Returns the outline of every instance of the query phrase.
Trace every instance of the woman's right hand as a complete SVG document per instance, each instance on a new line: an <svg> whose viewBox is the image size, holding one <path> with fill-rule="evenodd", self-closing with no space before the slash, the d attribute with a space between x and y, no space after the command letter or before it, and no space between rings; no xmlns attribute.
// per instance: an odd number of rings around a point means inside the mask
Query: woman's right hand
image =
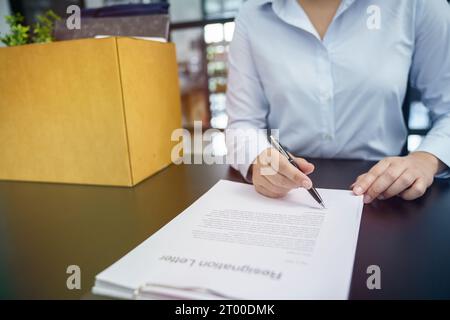
<svg viewBox="0 0 450 320"><path fill-rule="evenodd" d="M307 175L308 175L314 171L314 165L302 158L293 157L293 158L301 170L301 172L296 168L283 156L274 148L268 148L261 153L256 159L252 165L251 169L252 175L252 181L256 191L265 196L273 198L279 198L284 197L287 193L293 189L300 188L310 189L312 186L312 182Z"/></svg>

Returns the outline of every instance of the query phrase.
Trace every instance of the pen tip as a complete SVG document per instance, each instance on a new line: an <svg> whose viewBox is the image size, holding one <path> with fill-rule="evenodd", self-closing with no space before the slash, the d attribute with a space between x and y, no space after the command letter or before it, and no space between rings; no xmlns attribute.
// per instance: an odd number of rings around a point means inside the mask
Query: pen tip
<svg viewBox="0 0 450 320"><path fill-rule="evenodd" d="M323 202L320 203L323 209L327 209L326 208Z"/></svg>

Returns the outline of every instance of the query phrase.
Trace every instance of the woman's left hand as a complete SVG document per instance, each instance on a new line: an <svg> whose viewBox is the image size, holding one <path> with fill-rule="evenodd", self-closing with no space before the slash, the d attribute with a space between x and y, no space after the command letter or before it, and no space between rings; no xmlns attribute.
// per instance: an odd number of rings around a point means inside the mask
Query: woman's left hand
<svg viewBox="0 0 450 320"><path fill-rule="evenodd" d="M356 181L352 184L351 188L356 195L364 195L364 203L371 203L374 199L385 200L397 195L406 200L413 200L422 196L433 182L434 176L446 166L435 156L426 152L415 152L403 157L389 157L384 159L379 162L366 173L359 176Z"/></svg>

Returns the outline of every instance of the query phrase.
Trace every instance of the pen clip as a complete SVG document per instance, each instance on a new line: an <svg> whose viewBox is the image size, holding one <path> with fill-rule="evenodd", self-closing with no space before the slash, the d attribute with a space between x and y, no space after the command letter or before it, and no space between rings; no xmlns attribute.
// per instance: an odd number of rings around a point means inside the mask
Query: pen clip
<svg viewBox="0 0 450 320"><path fill-rule="evenodd" d="M271 135L270 136L271 144L283 155L287 158L290 159L290 157L289 155L277 140Z"/></svg>

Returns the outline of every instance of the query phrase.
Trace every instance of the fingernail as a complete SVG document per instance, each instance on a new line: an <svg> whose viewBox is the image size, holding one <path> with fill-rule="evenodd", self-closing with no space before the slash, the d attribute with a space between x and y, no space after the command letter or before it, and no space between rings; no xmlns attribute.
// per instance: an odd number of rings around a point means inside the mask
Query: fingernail
<svg viewBox="0 0 450 320"><path fill-rule="evenodd" d="M364 192L363 191L362 187L358 186L356 186L353 190L356 195L360 195Z"/></svg>
<svg viewBox="0 0 450 320"><path fill-rule="evenodd" d="M311 182L310 182L306 180L305 179L302 183L302 186L306 189L310 189L312 187Z"/></svg>
<svg viewBox="0 0 450 320"><path fill-rule="evenodd" d="M382 195L381 195L379 196L378 197L379 200L383 200L386 198Z"/></svg>
<svg viewBox="0 0 450 320"><path fill-rule="evenodd" d="M363 199L363 200L365 204L369 204L372 200L372 199L369 195L365 195Z"/></svg>

